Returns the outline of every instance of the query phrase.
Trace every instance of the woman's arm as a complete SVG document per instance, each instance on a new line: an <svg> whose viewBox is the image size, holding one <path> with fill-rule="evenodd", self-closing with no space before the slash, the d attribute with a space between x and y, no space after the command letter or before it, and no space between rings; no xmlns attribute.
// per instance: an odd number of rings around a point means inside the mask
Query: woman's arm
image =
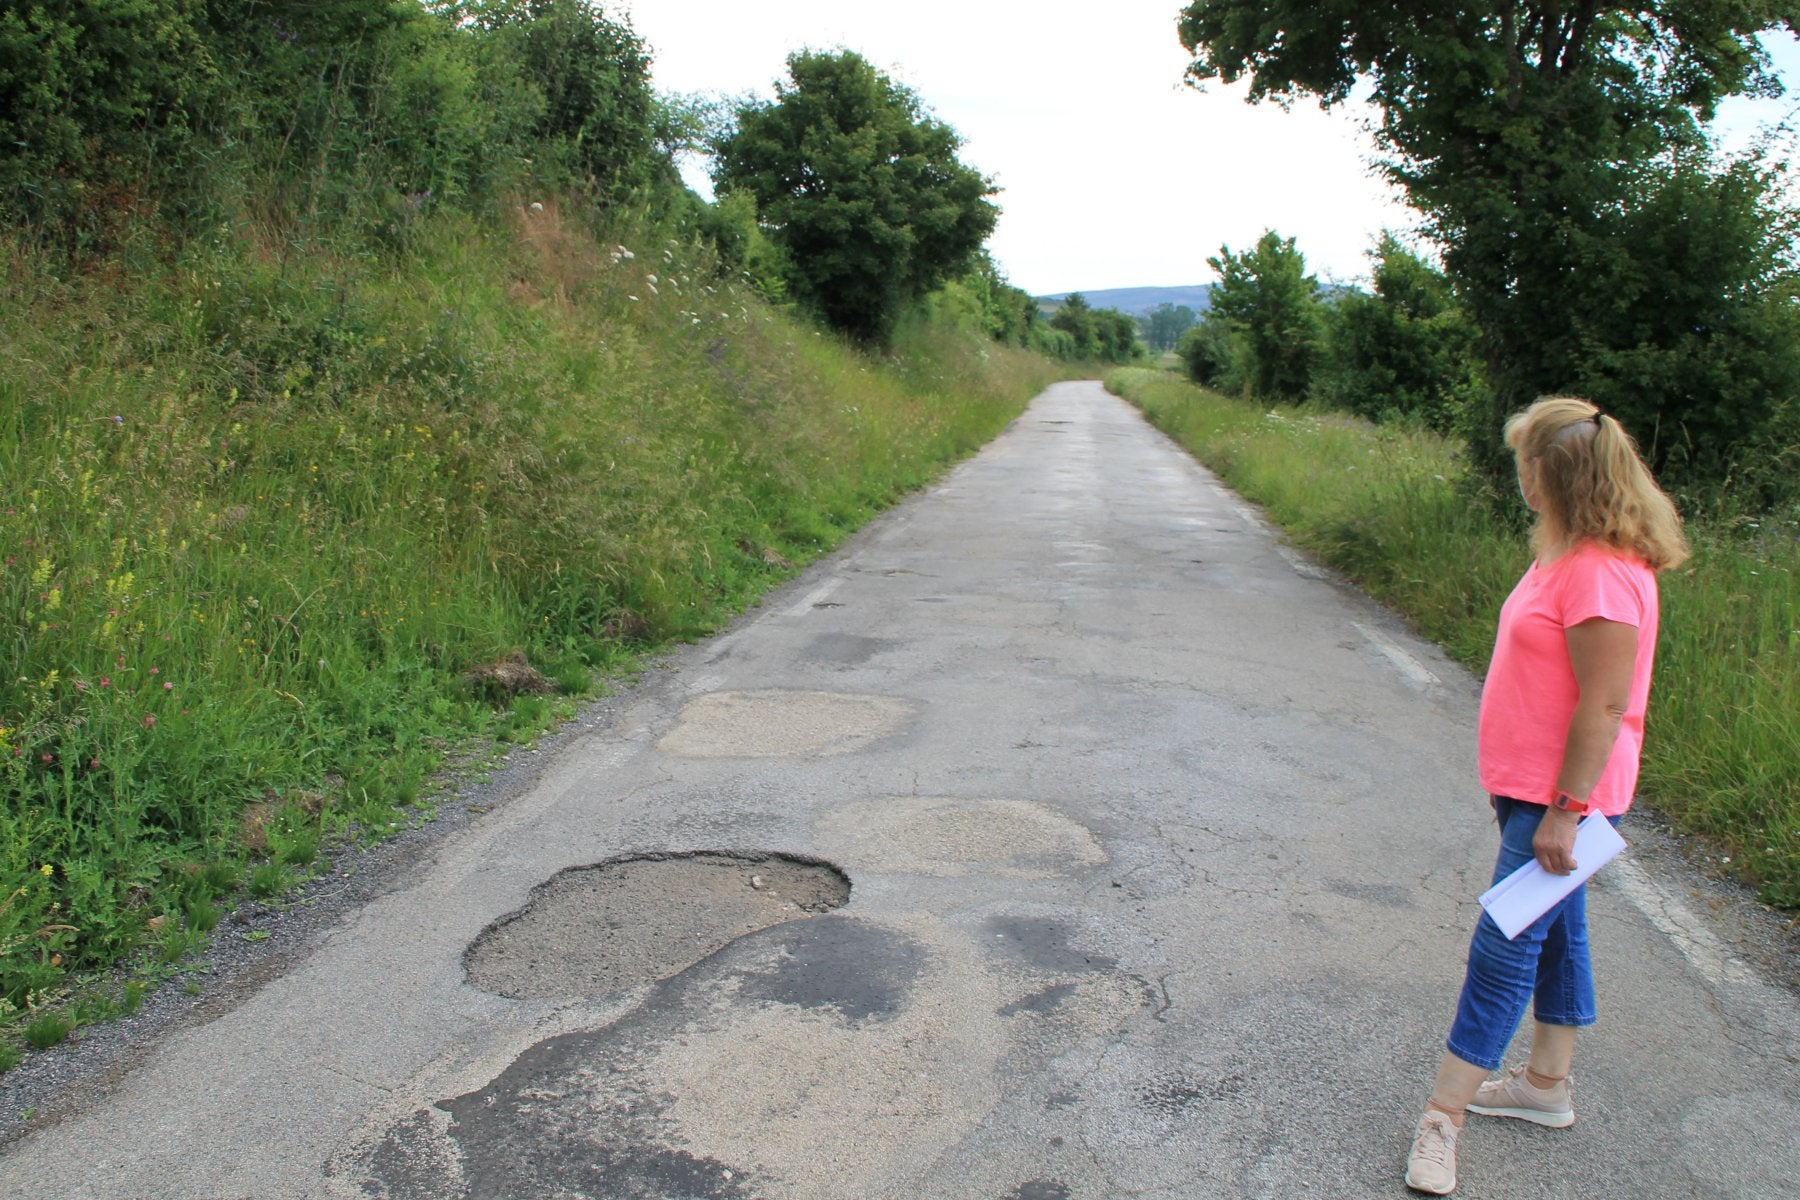
<svg viewBox="0 0 1800 1200"><path fill-rule="evenodd" d="M1635 626L1597 617L1565 629L1565 636L1580 695L1570 721L1561 768L1557 778L1557 789L1584 801L1593 790L1610 759L1629 700L1636 659L1638 630ZM1547 812L1534 839L1534 852L1544 869L1566 875L1576 866L1573 856L1574 834L1579 815L1552 807Z"/></svg>

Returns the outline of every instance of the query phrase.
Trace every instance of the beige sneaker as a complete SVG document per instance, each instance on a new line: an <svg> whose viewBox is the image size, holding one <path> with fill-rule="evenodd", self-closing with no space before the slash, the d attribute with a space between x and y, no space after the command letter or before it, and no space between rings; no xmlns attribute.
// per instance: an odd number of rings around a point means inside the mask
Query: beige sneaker
<svg viewBox="0 0 1800 1200"><path fill-rule="evenodd" d="M1459 1131L1448 1115L1429 1107L1422 1115L1418 1123L1409 1156L1405 1183L1411 1189L1437 1195L1446 1195L1454 1191L1456 1184L1456 1143Z"/></svg>
<svg viewBox="0 0 1800 1200"><path fill-rule="evenodd" d="M1524 1064L1514 1068L1500 1079L1484 1082L1467 1108L1469 1112L1485 1115L1517 1118L1552 1128L1566 1128L1575 1122L1569 1081L1564 1079L1547 1089L1536 1088L1526 1077Z"/></svg>

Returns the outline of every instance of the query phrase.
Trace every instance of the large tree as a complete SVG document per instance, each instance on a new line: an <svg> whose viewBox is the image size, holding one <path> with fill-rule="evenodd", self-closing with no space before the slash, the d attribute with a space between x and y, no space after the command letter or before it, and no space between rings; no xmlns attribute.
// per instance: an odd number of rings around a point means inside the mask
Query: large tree
<svg viewBox="0 0 1800 1200"><path fill-rule="evenodd" d="M765 226L787 254L789 293L837 328L863 342L882 342L903 308L969 266L995 224L998 210L986 199L997 191L989 179L957 159L960 139L953 129L926 114L916 96L853 52L802 52L788 57L789 82L777 85L775 100L742 106L735 129L717 140L713 177L722 194L750 193Z"/></svg>
<svg viewBox="0 0 1800 1200"><path fill-rule="evenodd" d="M1605 335L1583 320L1594 299L1583 277L1628 275L1644 231L1621 215L1643 206L1644 169L1703 145L1700 123L1730 94L1779 92L1755 35L1770 28L1800 29L1800 4L1792 0L1676 0L1632 6L1593 2L1360 4L1350 0L1193 0L1180 16L1180 38L1195 56L1190 81L1249 79L1251 100L1313 97L1326 107L1346 101L1360 80L1369 84L1387 167L1442 246L1445 265L1479 326L1495 398L1469 427L1472 450L1498 465L1498 426L1505 414L1539 393L1576 386ZM1639 295L1645 304L1679 304L1681 296ZM1748 293L1768 280L1744 280Z"/></svg>

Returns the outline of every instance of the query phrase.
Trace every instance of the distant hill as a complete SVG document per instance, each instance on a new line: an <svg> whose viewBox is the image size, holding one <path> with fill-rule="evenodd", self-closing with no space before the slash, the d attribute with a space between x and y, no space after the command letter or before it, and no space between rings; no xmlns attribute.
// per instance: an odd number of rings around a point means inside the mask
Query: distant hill
<svg viewBox="0 0 1800 1200"><path fill-rule="evenodd" d="M1198 315L1208 309L1212 284L1202 284L1190 286L1121 288L1081 291L1091 307L1115 309L1133 316L1144 316L1163 303L1191 308ZM1071 292L1037 297L1040 307L1050 311L1056 310Z"/></svg>

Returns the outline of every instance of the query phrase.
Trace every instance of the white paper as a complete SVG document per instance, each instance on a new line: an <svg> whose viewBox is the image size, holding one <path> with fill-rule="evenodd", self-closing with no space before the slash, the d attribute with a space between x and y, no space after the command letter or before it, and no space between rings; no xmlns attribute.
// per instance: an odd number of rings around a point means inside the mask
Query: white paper
<svg viewBox="0 0 1800 1200"><path fill-rule="evenodd" d="M1583 819L1578 825L1573 853L1578 868L1566 876L1545 871L1535 858L1508 875L1479 897L1479 902L1510 941L1627 847L1611 822L1596 813Z"/></svg>

